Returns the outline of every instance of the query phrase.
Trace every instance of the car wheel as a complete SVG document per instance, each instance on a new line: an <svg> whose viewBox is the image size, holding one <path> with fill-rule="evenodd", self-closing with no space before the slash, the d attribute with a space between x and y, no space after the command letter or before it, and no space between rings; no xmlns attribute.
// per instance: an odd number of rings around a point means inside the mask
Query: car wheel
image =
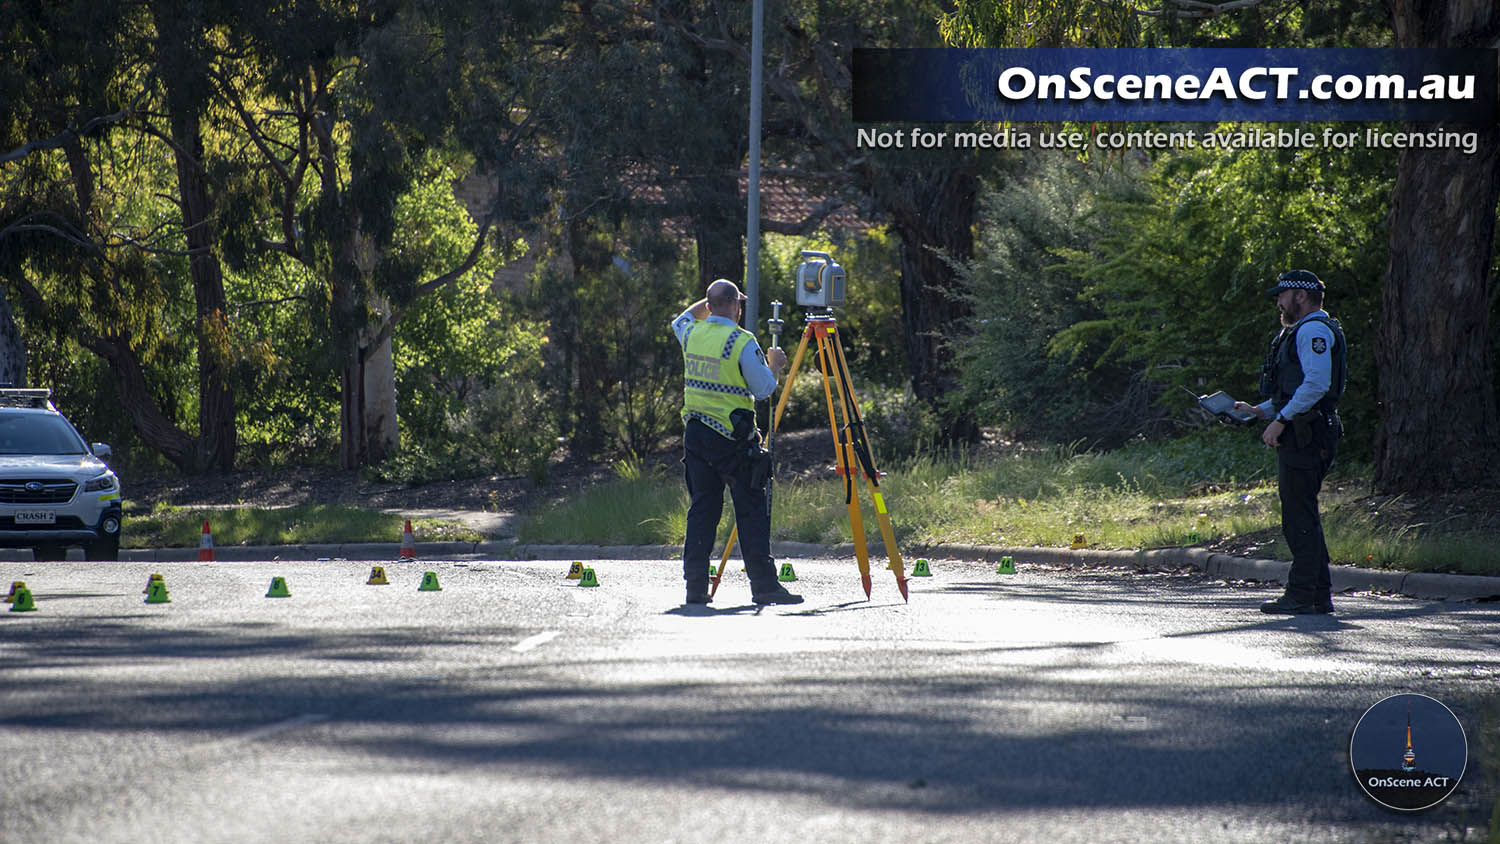
<svg viewBox="0 0 1500 844"><path fill-rule="evenodd" d="M62 561L66 559L66 553L67 547L62 545L45 545L32 548L35 561Z"/></svg>
<svg viewBox="0 0 1500 844"><path fill-rule="evenodd" d="M91 561L117 561L119 557L119 535L110 537L85 544L85 559Z"/></svg>

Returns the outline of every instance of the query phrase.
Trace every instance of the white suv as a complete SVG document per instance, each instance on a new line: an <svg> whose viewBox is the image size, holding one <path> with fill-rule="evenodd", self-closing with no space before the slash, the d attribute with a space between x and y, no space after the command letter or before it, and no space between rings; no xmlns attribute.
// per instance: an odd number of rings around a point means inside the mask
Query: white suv
<svg viewBox="0 0 1500 844"><path fill-rule="evenodd" d="M81 545L88 560L118 560L121 532L121 492L117 477L100 458L110 455L110 447L102 443L89 444L50 402L50 389L0 388L0 547L31 547L36 560L63 560L68 546Z"/></svg>

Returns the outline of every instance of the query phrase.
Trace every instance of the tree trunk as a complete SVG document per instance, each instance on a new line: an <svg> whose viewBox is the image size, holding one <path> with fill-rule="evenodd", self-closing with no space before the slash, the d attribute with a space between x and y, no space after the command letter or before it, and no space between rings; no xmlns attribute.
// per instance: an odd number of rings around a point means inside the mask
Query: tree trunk
<svg viewBox="0 0 1500 844"><path fill-rule="evenodd" d="M972 314L951 261L963 263L973 255L973 223L977 181L969 167L916 173L909 176L887 208L900 241L902 321L912 386L915 396L937 412L946 442L970 442L977 438L979 428L969 413L945 406L943 399L957 390L959 375L949 344L955 340L953 332L965 324Z"/></svg>
<svg viewBox="0 0 1500 844"><path fill-rule="evenodd" d="M27 363L25 347L18 327L15 322L8 298L3 287L0 287L0 386L25 387L27 382Z"/></svg>
<svg viewBox="0 0 1500 844"><path fill-rule="evenodd" d="M365 362L361 339L365 310L363 300L359 295L358 268L349 260L335 263L332 286L332 328L343 363L340 372L340 468L348 470L370 465L365 434Z"/></svg>
<svg viewBox="0 0 1500 844"><path fill-rule="evenodd" d="M215 212L207 186L201 124L204 105L192 86L201 84L205 69L194 51L202 39L201 23L160 2L152 9L160 35L162 77L166 93L178 185L178 203L182 217L196 304L197 363L199 384L197 457L191 462L197 472L232 471L237 445L234 394L228 382L231 342L228 331L225 292L221 268L214 250L217 238Z"/></svg>
<svg viewBox="0 0 1500 844"><path fill-rule="evenodd" d="M359 468L366 465L365 440L361 433L364 423L364 381L363 366L356 353L355 359L346 362L340 373L341 400L340 405L340 468L346 470Z"/></svg>
<svg viewBox="0 0 1500 844"><path fill-rule="evenodd" d="M1390 217L1390 256L1383 294L1381 322L1376 347L1380 425L1375 442L1375 485L1382 493L1457 489L1500 483L1500 421L1497 417L1490 346L1491 273L1497 204L1500 200L1500 131L1494 126L1423 124L1421 130L1477 131L1480 144L1473 156L1454 149L1406 149L1400 154ZM1432 0L1398 0L1392 11L1398 47L1464 47L1489 29L1498 13L1491 3L1469 0L1451 3Z"/></svg>
<svg viewBox="0 0 1500 844"><path fill-rule="evenodd" d="M147 384L142 363L125 337L88 337L79 337L80 343L105 360L117 377L122 407L137 433L146 444L160 453L181 471L188 474L200 474L203 470L198 462L201 454L195 439L180 429L162 413Z"/></svg>
<svg viewBox="0 0 1500 844"><path fill-rule="evenodd" d="M213 249L215 237L213 213L201 164L203 150L201 133L195 117L174 122L174 133L180 148L176 156L179 192L196 303L197 363L199 379L198 450L197 466L203 471L232 472L237 446L235 399L228 379L231 340L226 315L226 299L221 268ZM192 150L191 157L183 150Z"/></svg>
<svg viewBox="0 0 1500 844"><path fill-rule="evenodd" d="M382 331L374 338L371 345L362 347L363 369L363 421L364 453L369 464L378 464L399 447L398 410L391 331Z"/></svg>
<svg viewBox="0 0 1500 844"><path fill-rule="evenodd" d="M743 287L744 271L744 250L743 237L746 231L743 198L739 190L737 163L726 163L725 167L704 179L704 186L692 189L697 200L692 213L698 261L698 291L704 291L714 280L725 278Z"/></svg>
<svg viewBox="0 0 1500 844"><path fill-rule="evenodd" d="M89 332L75 320L71 327L73 335L79 344L104 360L118 380L121 408L144 443L161 454L181 471L188 474L198 474L202 471L197 462L200 454L194 438L177 427L161 409L147 384L144 368L127 335L116 334L101 336ZM43 315L47 314L48 304L25 276L13 269L6 279L27 311ZM49 322L55 322L57 317L46 317Z"/></svg>

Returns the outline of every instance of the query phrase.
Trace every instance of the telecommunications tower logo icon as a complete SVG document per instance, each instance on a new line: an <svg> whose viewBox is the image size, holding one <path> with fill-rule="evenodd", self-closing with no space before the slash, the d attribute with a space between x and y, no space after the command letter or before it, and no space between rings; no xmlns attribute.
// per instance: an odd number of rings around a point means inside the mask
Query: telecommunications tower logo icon
<svg viewBox="0 0 1500 844"><path fill-rule="evenodd" d="M1444 704L1428 696L1417 694L1399 694L1380 700L1363 715L1353 731L1350 754L1351 767L1360 786L1373 800L1389 808L1405 811L1419 811L1436 805L1453 794L1467 766L1467 741L1461 724Z"/></svg>

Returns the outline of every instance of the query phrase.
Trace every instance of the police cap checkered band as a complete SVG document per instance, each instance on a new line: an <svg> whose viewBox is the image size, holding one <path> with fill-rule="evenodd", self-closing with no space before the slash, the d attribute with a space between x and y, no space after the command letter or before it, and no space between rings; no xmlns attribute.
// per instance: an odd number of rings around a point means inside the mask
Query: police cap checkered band
<svg viewBox="0 0 1500 844"><path fill-rule="evenodd" d="M1265 291L1269 294L1279 294L1282 290L1295 289L1326 291L1324 283L1311 271L1298 269L1284 272L1277 277L1277 285Z"/></svg>

